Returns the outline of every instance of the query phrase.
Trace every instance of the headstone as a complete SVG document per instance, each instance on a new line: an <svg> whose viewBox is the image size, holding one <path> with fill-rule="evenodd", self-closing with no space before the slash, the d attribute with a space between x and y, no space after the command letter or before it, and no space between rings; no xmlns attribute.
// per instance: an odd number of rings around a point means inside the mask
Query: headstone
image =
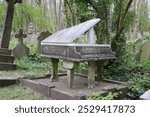
<svg viewBox="0 0 150 117"><path fill-rule="evenodd" d="M32 45L37 45L38 43L38 39L37 41L38 34L32 33L34 34L29 34L28 33L27 38L28 39L24 40L24 42L34 44Z"/></svg>
<svg viewBox="0 0 150 117"><path fill-rule="evenodd" d="M143 43L143 40L141 39L139 39L135 41L133 45L133 52L136 52L140 47Z"/></svg>
<svg viewBox="0 0 150 117"><path fill-rule="evenodd" d="M8 48L9 46L10 39L11 33L12 24L14 12L14 7L15 3L22 3L22 0L6 0L8 5L7 6L7 10L4 24L2 36L1 43L1 48Z"/></svg>
<svg viewBox="0 0 150 117"><path fill-rule="evenodd" d="M28 28L28 34L31 34L35 33L35 27L32 22L30 22Z"/></svg>
<svg viewBox="0 0 150 117"><path fill-rule="evenodd" d="M40 33L37 39L38 40L37 49L37 53L40 54L41 52L41 41L42 41L47 38L47 37L51 35L52 34L48 32L50 31L44 31Z"/></svg>
<svg viewBox="0 0 150 117"><path fill-rule="evenodd" d="M148 59L150 58L150 40L149 40L145 42L140 48L136 55L136 60L139 61L143 60Z"/></svg>
<svg viewBox="0 0 150 117"><path fill-rule="evenodd" d="M141 100L150 100L150 90L147 91L141 96L140 97Z"/></svg>
<svg viewBox="0 0 150 117"><path fill-rule="evenodd" d="M18 38L18 42L17 46L13 49L13 52L12 52L15 57L24 57L29 55L29 48L27 47L26 46L23 42L23 38L26 38L28 36L25 34L23 34L23 29L19 29L18 32L18 34L15 34L15 38Z"/></svg>

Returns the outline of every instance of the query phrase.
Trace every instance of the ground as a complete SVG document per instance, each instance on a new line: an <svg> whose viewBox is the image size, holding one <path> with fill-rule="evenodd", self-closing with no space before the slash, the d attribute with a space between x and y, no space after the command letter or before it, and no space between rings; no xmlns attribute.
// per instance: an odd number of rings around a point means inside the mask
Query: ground
<svg viewBox="0 0 150 117"><path fill-rule="evenodd" d="M0 100L38 100L47 99L41 95L41 94L33 92L33 91L20 85L11 85L13 86L1 87L0 90Z"/></svg>

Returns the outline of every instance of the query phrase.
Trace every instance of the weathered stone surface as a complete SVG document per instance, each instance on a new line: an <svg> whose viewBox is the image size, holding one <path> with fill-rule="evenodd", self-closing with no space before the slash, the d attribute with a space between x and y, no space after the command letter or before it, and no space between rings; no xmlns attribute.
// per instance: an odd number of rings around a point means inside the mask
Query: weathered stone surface
<svg viewBox="0 0 150 117"><path fill-rule="evenodd" d="M52 34L47 31L42 31L44 32L41 32L37 38L38 42L37 47L37 53L40 54L41 52L41 41L42 41L47 38L47 37L51 35Z"/></svg>
<svg viewBox="0 0 150 117"><path fill-rule="evenodd" d="M141 100L150 100L150 90L147 91L141 96L140 97Z"/></svg>
<svg viewBox="0 0 150 117"><path fill-rule="evenodd" d="M11 50L6 49L4 48L0 48L0 54L7 55L11 55Z"/></svg>
<svg viewBox="0 0 150 117"><path fill-rule="evenodd" d="M6 63L0 62L0 70L15 70L16 69L16 65L12 63Z"/></svg>
<svg viewBox="0 0 150 117"><path fill-rule="evenodd" d="M57 43L53 44L49 45L50 44L41 45L42 47L42 52L41 56L51 58L56 58L66 60L77 61L92 60L94 61L99 60L116 59L115 54L115 53L111 51L111 49L110 45L91 44L55 44Z"/></svg>
<svg viewBox="0 0 150 117"><path fill-rule="evenodd" d="M143 60L148 59L150 58L150 40L149 40L145 42L140 48L136 56L136 60L139 61Z"/></svg>
<svg viewBox="0 0 150 117"><path fill-rule="evenodd" d="M0 62L13 63L15 58L12 56L0 54Z"/></svg>
<svg viewBox="0 0 150 117"><path fill-rule="evenodd" d="M28 28L28 34L31 34L35 33L35 27L32 22L30 22Z"/></svg>
<svg viewBox="0 0 150 117"><path fill-rule="evenodd" d="M38 92L39 93L43 94L44 96L51 97L51 89L55 87L56 86L52 85L47 86L42 83L38 83L31 80L25 79L23 79L22 82L23 85L32 89L33 90Z"/></svg>
<svg viewBox="0 0 150 117"><path fill-rule="evenodd" d="M19 29L18 32L19 33L14 36L17 38L18 38L18 43L16 47L14 48L12 52L13 56L18 57L24 57L29 55L29 49L23 42L23 38L26 38L28 36L25 34L23 34L23 29Z"/></svg>
<svg viewBox="0 0 150 117"><path fill-rule="evenodd" d="M115 91L114 89L117 85L117 89L123 93L119 99L121 99L125 98L127 91L127 85L124 84L120 82L117 82L104 80L96 85L96 87L92 89L88 89L87 86L88 84L87 77L79 76L80 75L75 75L73 88L70 89L67 82L68 82L68 77L65 75L61 75L60 78L60 82L49 82L49 78L34 79L30 81L37 83L35 84L39 84L37 86L41 84L45 85L45 87L54 86L56 87L51 88L50 92L51 96L52 99L63 100L84 100L88 98L93 92L100 93L101 95L105 95L109 93L110 91L114 92ZM34 90L38 90L35 88L35 89L31 88ZM47 92L49 91L44 90ZM30 85L33 86L33 84ZM39 87L41 87L40 85ZM47 94L46 92L45 94Z"/></svg>
<svg viewBox="0 0 150 117"><path fill-rule="evenodd" d="M82 35L87 31L89 30L101 20L99 19L93 19L85 22L72 27L68 28L65 29L57 32L50 36L41 42L44 44L51 43L70 43L77 39L78 38Z"/></svg>
<svg viewBox="0 0 150 117"><path fill-rule="evenodd" d="M2 36L1 43L1 48L8 48L9 46L10 39L11 33L12 24L14 12L14 7L15 3L20 3L23 1L21 0L6 0L8 4L6 14L4 25Z"/></svg>
<svg viewBox="0 0 150 117"><path fill-rule="evenodd" d="M9 78L4 78L0 77L0 87L2 87L12 85L18 83L18 79L14 79L13 77L13 79Z"/></svg>

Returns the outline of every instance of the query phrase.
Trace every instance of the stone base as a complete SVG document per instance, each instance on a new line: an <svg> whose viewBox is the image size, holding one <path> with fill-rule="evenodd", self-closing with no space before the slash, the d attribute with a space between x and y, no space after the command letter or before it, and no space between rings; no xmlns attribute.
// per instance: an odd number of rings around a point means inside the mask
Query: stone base
<svg viewBox="0 0 150 117"><path fill-rule="evenodd" d="M19 79L18 78L14 79L16 78L6 78L0 77L0 87L9 86L9 85L13 85L19 82Z"/></svg>
<svg viewBox="0 0 150 117"><path fill-rule="evenodd" d="M6 63L0 62L0 70L15 70L16 69L16 65L12 63Z"/></svg>
<svg viewBox="0 0 150 117"><path fill-rule="evenodd" d="M68 81L66 75L62 75L58 77L61 79L57 82L50 82L50 79L48 78L43 78L31 80L23 79L22 81L23 85L32 89L50 98L58 100L82 100L86 99L94 92L100 93L102 95L106 95L111 91L113 92L116 88L123 92L121 96L120 99L122 99L126 96L127 90L127 85L126 85L122 83L113 81L105 80L104 80L96 85L96 87L92 89L88 89L87 86L87 78L84 77L79 75L75 75L74 82L74 84L72 88L71 89L68 85Z"/></svg>
<svg viewBox="0 0 150 117"><path fill-rule="evenodd" d="M15 57L7 55L0 54L0 62L11 63L13 63L15 58Z"/></svg>
<svg viewBox="0 0 150 117"><path fill-rule="evenodd" d="M0 48L0 70L15 70L16 69L16 65L14 64L13 63L15 59L15 57L11 56L11 50L9 50L4 48Z"/></svg>
<svg viewBox="0 0 150 117"><path fill-rule="evenodd" d="M4 48L0 48L0 54L9 55L11 55L11 50L9 50Z"/></svg>

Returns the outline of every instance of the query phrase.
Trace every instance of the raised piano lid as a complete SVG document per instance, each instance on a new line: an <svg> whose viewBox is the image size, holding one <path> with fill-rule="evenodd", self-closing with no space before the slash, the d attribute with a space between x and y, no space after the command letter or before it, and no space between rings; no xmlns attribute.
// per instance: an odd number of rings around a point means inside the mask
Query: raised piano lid
<svg viewBox="0 0 150 117"><path fill-rule="evenodd" d="M99 19L93 19L85 22L72 27L64 29L55 33L47 38L41 42L42 45L46 45L52 43L70 43L77 39L87 31L89 30L101 20Z"/></svg>

